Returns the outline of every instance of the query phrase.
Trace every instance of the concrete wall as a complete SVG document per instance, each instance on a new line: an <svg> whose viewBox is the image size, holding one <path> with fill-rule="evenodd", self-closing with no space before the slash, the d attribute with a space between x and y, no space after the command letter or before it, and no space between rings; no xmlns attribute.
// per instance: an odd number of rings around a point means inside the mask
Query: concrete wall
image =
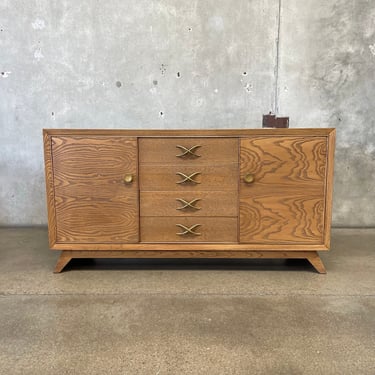
<svg viewBox="0 0 375 375"><path fill-rule="evenodd" d="M375 92L375 8L371 0L350 1L296 0L237 0L233 2L221 0L131 0L82 1L64 0L1 0L0 8L0 224L46 224L41 128L256 128L261 126L261 115L271 110L291 116L291 127L337 127L338 133L334 214L334 224L340 226L375 226L374 204L375 148L374 124L375 106L371 106Z"/></svg>

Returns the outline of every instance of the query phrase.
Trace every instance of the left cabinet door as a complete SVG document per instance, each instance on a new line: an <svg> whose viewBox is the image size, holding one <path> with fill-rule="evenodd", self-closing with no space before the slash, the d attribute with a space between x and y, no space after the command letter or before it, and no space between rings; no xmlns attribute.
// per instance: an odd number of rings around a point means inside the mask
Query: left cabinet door
<svg viewBox="0 0 375 375"><path fill-rule="evenodd" d="M51 136L51 160L53 175L54 206L56 231L55 235L56 243L134 243L139 241L139 221L137 161L137 138L118 136L75 136Z"/></svg>

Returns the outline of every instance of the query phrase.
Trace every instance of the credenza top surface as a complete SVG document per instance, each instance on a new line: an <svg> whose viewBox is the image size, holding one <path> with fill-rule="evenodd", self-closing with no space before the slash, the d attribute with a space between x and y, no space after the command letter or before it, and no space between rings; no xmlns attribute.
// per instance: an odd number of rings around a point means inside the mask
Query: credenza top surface
<svg viewBox="0 0 375 375"><path fill-rule="evenodd" d="M258 129L153 129L147 130L141 129L43 129L43 133L46 135L57 136L108 136L123 136L146 137L184 137L188 136L193 137L236 137L259 136L280 136L284 135L293 136L327 136L330 134L335 132L335 128L289 128L285 129L265 128Z"/></svg>

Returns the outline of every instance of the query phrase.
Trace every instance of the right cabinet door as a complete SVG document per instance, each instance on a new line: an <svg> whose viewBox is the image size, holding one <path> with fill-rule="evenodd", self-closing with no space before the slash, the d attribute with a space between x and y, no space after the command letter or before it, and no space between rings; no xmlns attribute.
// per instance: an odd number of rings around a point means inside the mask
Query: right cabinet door
<svg viewBox="0 0 375 375"><path fill-rule="evenodd" d="M301 243L312 244L323 244L324 237L325 188L327 160L327 138L316 136L257 136L241 139L240 162L240 242L244 243L273 244Z"/></svg>

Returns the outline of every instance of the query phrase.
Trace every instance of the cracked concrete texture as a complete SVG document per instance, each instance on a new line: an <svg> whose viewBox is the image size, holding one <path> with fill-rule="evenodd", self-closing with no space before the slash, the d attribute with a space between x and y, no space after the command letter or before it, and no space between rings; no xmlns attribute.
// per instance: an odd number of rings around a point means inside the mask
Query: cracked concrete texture
<svg viewBox="0 0 375 375"><path fill-rule="evenodd" d="M373 203L375 196L375 111L373 103L375 92L375 57L371 50L371 46L375 41L375 31L374 27L375 9L373 2L365 0L355 1L347 1L343 0L332 2L309 0L301 4L298 0L292 0L282 9L281 16L279 71L278 104L280 113L291 115L291 127L336 127L337 133L333 223L340 226L375 226L375 218Z"/></svg>
<svg viewBox="0 0 375 375"><path fill-rule="evenodd" d="M139 260L75 262L62 274L52 274L57 254L48 249L46 228L1 228L0 233L0 320L1 324L0 345L0 374L40 375L57 373L70 374L218 374L314 375L313 374L371 375L375 373L374 353L375 303L374 296L375 274L375 230L337 229L333 231L332 251L322 255L328 271L327 275L318 275L306 261L288 262L281 260Z"/></svg>
<svg viewBox="0 0 375 375"><path fill-rule="evenodd" d="M78 3L71 0L55 2L53 7L49 1L35 1L5 0L0 5L0 71L12 71L7 78L0 78L0 95L1 155L0 175L2 180L0 193L1 199L0 224L46 224L43 173L42 141L41 128L206 128L251 127L260 122L261 114L270 110L273 106L275 50L274 34L277 16L277 6L270 0L257 4L243 0L237 1L236 5L223 1L167 1L159 2L146 0L126 2L114 0L99 3L88 1Z"/></svg>
<svg viewBox="0 0 375 375"><path fill-rule="evenodd" d="M375 92L373 79L375 34L373 30L374 8L370 2L342 0L332 3L321 1L254 1L238 0L235 4L224 1L129 1L109 0L104 3L64 0L58 2L5 0L0 3L0 171L0 224L46 224L46 216L41 129L49 128L260 128L262 114L277 108L281 115L290 115L292 127L337 127L338 131L335 193L333 223L339 226L375 226L375 214L371 209L374 198L374 177L375 161L374 108L371 102ZM280 40L277 54L278 35Z"/></svg>

